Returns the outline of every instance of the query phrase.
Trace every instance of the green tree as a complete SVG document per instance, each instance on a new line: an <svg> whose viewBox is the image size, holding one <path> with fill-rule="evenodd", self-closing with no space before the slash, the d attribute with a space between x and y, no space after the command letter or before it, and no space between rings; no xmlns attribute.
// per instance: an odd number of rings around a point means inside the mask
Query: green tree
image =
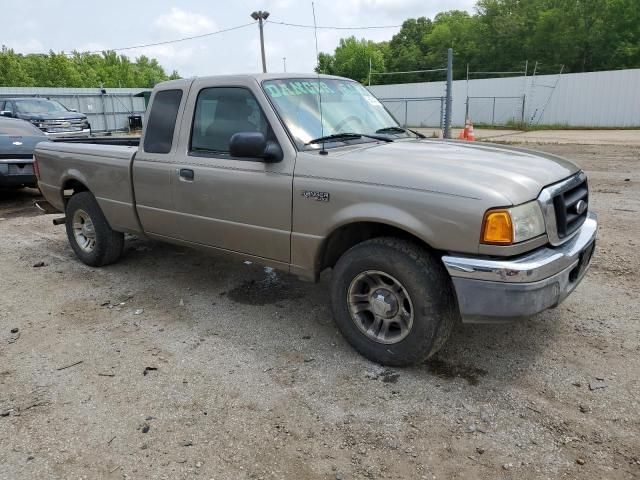
<svg viewBox="0 0 640 480"><path fill-rule="evenodd" d="M636 0L478 0L474 15L464 11L441 12L432 20L423 17L406 20L397 34L390 41L375 44L351 37L341 40L333 55L322 54L320 61L322 71L344 75L362 81L366 79L368 57L377 59L376 51L383 52L384 64L377 62L372 70L386 73L437 68L445 65L448 47L454 49L454 78L465 78L467 63L472 71L517 71L523 69L525 60L531 65L538 61L538 70L547 73L557 72L561 64L565 65L565 72L577 72L640 67L640 9ZM387 83L438 80L442 79L442 73L428 74L374 76L373 81Z"/></svg>
<svg viewBox="0 0 640 480"><path fill-rule="evenodd" d="M22 55L4 47L0 51L0 86L83 87L153 87L157 82L181 77L175 69L169 77L157 61L143 56L132 62L127 56L108 51L98 54L81 53L74 51L69 55L62 53L36 54Z"/></svg>
<svg viewBox="0 0 640 480"><path fill-rule="evenodd" d="M370 40L363 39L359 40L352 36L345 39L341 39L337 48L333 56L327 54L321 53L319 57L319 69L324 73L329 73L354 79L362 83L368 83L370 64L372 71L379 72L385 71L383 47Z"/></svg>
<svg viewBox="0 0 640 480"><path fill-rule="evenodd" d="M428 69L430 68L426 61L426 56L428 52L427 44L424 39L432 30L432 21L424 17L419 18L405 20L399 32L393 36L385 53L385 62L388 72L412 71ZM382 80L386 83L397 81L407 82L424 81L425 76L420 74L407 74L409 75L397 76L391 75L377 80Z"/></svg>
<svg viewBox="0 0 640 480"><path fill-rule="evenodd" d="M606 10L607 26L604 43L611 46L609 53L610 68L636 68L640 67L640 10L637 0L615 0L608 3Z"/></svg>
<svg viewBox="0 0 640 480"><path fill-rule="evenodd" d="M536 11L545 0L531 0L524 2L517 0L479 0L477 4L477 18L481 25L481 30L484 35L484 40L481 44L481 56L478 63L487 67L483 70L493 70L506 71L513 70L514 65L520 65L527 57L527 42L533 31L537 14Z"/></svg>
<svg viewBox="0 0 640 480"><path fill-rule="evenodd" d="M18 85L23 86L34 86L35 82L33 78L31 78L19 56L12 50L2 46L2 50L0 52L0 86Z"/></svg>
<svg viewBox="0 0 640 480"><path fill-rule="evenodd" d="M335 74L334 63L335 59L333 55L321 52L320 51L318 58L318 64L315 69L316 73L328 74L332 75Z"/></svg>
<svg viewBox="0 0 640 480"><path fill-rule="evenodd" d="M631 0L530 0L526 2L518 0L479 0L477 7L479 20L483 24L488 42L484 46L495 69L509 68L527 58L548 65L564 64L567 72L577 72L619 68L613 60L619 45L625 41L616 34L621 31L633 42L639 45L637 1ZM631 19L631 23L626 23L626 19Z"/></svg>
<svg viewBox="0 0 640 480"><path fill-rule="evenodd" d="M476 16L469 15L467 12L454 10L436 15L431 32L424 36L424 42L427 46L426 63L434 68L446 65L448 48L453 48L455 56L454 69L454 78L464 78L466 74L466 64L470 63L470 68L475 69L482 67L482 62L486 61L487 57L483 56L484 40L482 33L482 27Z"/></svg>

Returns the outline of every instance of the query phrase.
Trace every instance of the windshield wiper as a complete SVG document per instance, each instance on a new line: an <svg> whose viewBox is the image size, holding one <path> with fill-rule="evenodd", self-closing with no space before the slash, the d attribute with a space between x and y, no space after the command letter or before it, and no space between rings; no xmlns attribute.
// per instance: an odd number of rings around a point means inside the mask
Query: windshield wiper
<svg viewBox="0 0 640 480"><path fill-rule="evenodd" d="M335 141L358 139L364 137L387 142L391 142L394 140L382 136L359 133L341 132L317 138L310 141L306 143L306 145L315 144L326 142Z"/></svg>
<svg viewBox="0 0 640 480"><path fill-rule="evenodd" d="M391 127L387 127L376 130L376 133L382 133L380 134L389 133L404 133L409 132L415 135L419 138L425 138L427 137L419 132L418 132L411 129L399 127L397 126L389 126Z"/></svg>

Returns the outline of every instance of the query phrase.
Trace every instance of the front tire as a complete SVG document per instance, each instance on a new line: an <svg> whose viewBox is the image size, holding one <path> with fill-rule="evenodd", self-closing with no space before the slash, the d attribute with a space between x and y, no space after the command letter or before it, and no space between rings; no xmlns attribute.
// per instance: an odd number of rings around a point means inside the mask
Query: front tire
<svg viewBox="0 0 640 480"><path fill-rule="evenodd" d="M85 264L96 267L113 263L121 256L124 245L124 233L112 230L106 219L95 198L90 192L81 192L72 196L68 201L65 212L66 220L66 230L69 242L77 257Z"/></svg>
<svg viewBox="0 0 640 480"><path fill-rule="evenodd" d="M333 314L338 327L345 338L357 351L370 360L386 365L403 366L414 364L425 360L437 352L445 343L459 317L456 299L450 279L440 260L424 248L409 241L395 238L376 238L361 243L348 250L338 261L334 269L331 288Z"/></svg>

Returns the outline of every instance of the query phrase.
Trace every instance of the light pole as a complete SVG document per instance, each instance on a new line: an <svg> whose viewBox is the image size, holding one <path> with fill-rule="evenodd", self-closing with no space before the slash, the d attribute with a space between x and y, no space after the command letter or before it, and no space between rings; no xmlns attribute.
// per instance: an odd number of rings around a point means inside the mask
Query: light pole
<svg viewBox="0 0 640 480"><path fill-rule="evenodd" d="M287 69L286 71L286 57L283 57L283 70L286 74Z"/></svg>
<svg viewBox="0 0 640 480"><path fill-rule="evenodd" d="M263 20L267 19L270 13L266 11L255 11L250 15L254 20L258 20L259 24L260 36L261 51L262 61L263 73L267 73L266 66L265 52L264 45L263 24Z"/></svg>

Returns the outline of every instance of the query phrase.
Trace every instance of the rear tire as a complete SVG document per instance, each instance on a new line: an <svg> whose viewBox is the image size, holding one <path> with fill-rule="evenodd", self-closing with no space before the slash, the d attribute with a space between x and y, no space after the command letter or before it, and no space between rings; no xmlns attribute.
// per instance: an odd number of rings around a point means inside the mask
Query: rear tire
<svg viewBox="0 0 640 480"><path fill-rule="evenodd" d="M124 245L124 233L112 230L106 219L95 198L90 192L81 192L72 196L68 201L65 212L66 220L66 230L69 242L77 257L85 264L96 267L111 264L118 260L122 253Z"/></svg>
<svg viewBox="0 0 640 480"><path fill-rule="evenodd" d="M434 354L444 345L459 317L456 299L450 279L440 260L424 248L409 241L395 238L375 238L361 243L348 250L338 261L334 269L331 288L333 314L338 327L345 338L358 352L372 361L391 366L405 366L422 362Z"/></svg>

